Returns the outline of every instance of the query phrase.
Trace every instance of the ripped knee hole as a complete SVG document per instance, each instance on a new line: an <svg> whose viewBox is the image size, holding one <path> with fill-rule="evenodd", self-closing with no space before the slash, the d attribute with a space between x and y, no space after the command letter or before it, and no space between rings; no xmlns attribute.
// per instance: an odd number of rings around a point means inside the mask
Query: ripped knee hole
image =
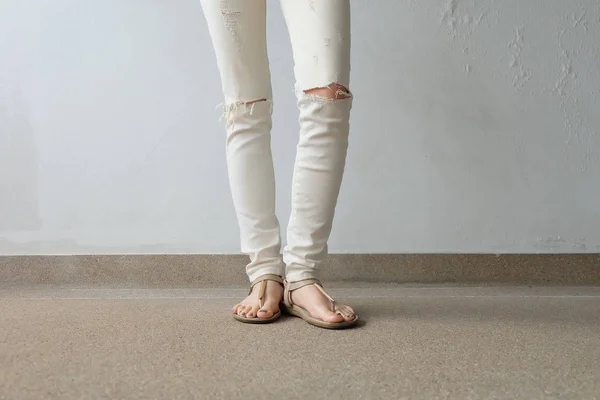
<svg viewBox="0 0 600 400"><path fill-rule="evenodd" d="M337 83L333 83L324 87L320 87L304 90L305 94L331 100L341 100L353 97L352 94L345 86Z"/></svg>
<svg viewBox="0 0 600 400"><path fill-rule="evenodd" d="M258 99L260 100L256 100L245 102L242 103L248 105L254 104L260 102L265 102L268 100L266 99Z"/></svg>

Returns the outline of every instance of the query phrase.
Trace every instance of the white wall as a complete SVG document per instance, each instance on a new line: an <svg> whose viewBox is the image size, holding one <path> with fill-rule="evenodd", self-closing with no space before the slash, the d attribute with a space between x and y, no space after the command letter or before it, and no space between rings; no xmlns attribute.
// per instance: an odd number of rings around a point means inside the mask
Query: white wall
<svg viewBox="0 0 600 400"><path fill-rule="evenodd" d="M396 1L354 0L353 5L353 89L355 104L349 162L330 249L336 252L600 252L600 3L596 0L412 0ZM223 129L215 105L221 102L220 82L198 0L0 0L0 254L238 252L237 229L226 179ZM291 53L278 3L271 0L269 25L272 68L276 103L273 139L279 194L279 214L285 226L290 200L289 191L297 131Z"/></svg>

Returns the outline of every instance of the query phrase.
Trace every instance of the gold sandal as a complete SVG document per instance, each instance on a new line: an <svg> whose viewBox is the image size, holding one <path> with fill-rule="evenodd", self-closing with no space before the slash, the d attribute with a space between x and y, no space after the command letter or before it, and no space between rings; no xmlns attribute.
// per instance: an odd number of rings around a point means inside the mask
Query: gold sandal
<svg viewBox="0 0 600 400"><path fill-rule="evenodd" d="M312 317L310 313L302 307L293 304L291 297L291 292L308 285L315 285L330 302L332 312L337 313L339 310L334 299L327 294L320 282L316 279L308 279L292 283L286 281L284 284L284 308L286 312L293 316L299 317L308 323L315 326L328 329L342 329L354 326L358 323L358 316L356 315L354 319L350 321L334 322L327 322L317 318Z"/></svg>
<svg viewBox="0 0 600 400"><path fill-rule="evenodd" d="M250 289L249 294L251 294L253 287L257 284L261 284L259 291L259 312L264 305L264 299L268 281L275 281L283 286L283 280L280 276L272 274L268 274L260 277L253 282ZM262 319L257 316L253 318L247 318L233 313L233 318L240 322L252 324L264 324L273 322L277 320L282 315L280 310L270 318L266 319Z"/></svg>

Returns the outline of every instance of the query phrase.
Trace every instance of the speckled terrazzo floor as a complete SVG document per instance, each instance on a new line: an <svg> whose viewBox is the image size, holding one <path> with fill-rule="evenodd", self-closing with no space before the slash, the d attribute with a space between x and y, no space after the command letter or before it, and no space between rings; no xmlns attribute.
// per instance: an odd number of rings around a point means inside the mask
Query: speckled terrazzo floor
<svg viewBox="0 0 600 400"><path fill-rule="evenodd" d="M328 331L308 326L300 320L287 317L272 325L251 327L234 321L228 313L232 304L247 292L243 289L0 289L0 399L312 399L395 399L406 398L501 399L594 399L600 397L600 288L499 287L403 286L355 284L355 289L346 285L331 289L332 294L354 305L363 321L361 327L346 331Z"/></svg>

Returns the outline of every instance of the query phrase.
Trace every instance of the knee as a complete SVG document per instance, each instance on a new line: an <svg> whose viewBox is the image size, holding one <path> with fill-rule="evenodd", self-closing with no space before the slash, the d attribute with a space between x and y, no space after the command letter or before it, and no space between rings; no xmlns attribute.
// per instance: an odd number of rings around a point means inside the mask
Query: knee
<svg viewBox="0 0 600 400"><path fill-rule="evenodd" d="M330 100L341 100L346 99L352 97L351 92L344 86L337 83L333 83L324 87L320 87L304 90L305 94L314 96Z"/></svg>

